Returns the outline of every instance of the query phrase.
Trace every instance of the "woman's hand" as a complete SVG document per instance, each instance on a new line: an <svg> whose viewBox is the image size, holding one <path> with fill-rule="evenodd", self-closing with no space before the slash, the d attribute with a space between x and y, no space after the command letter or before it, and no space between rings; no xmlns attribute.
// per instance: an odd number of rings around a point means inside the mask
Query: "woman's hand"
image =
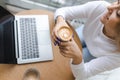
<svg viewBox="0 0 120 80"><path fill-rule="evenodd" d="M82 53L78 46L74 40L74 39L69 40L71 41L64 42L60 42L59 46L60 52L64 57L72 58L73 60L73 62L71 63L76 64L80 64L82 61Z"/></svg>
<svg viewBox="0 0 120 80"><path fill-rule="evenodd" d="M107 7L110 12L110 9L112 13L113 9L120 9L120 2L115 2L113 3L109 6Z"/></svg>
<svg viewBox="0 0 120 80"><path fill-rule="evenodd" d="M69 27L68 25L62 16L58 16L56 22L55 26L52 32L52 36L54 44L57 45L58 44L59 46L60 41L57 39L59 38L57 33L58 31L62 26Z"/></svg>
<svg viewBox="0 0 120 80"><path fill-rule="evenodd" d="M73 62L71 63L76 64L80 64L82 61L82 55L81 51L76 43L73 38L71 40L67 41L60 41L58 40L58 36L57 31L63 26L70 27L68 25L62 16L58 16L55 27L54 28L52 34L53 41L56 46L58 44L60 52L64 57L71 58L73 59Z"/></svg>

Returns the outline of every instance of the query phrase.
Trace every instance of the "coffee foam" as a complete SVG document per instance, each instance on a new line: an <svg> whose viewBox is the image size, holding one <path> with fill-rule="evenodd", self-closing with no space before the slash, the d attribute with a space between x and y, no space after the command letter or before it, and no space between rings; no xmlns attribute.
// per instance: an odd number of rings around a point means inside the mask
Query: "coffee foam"
<svg viewBox="0 0 120 80"><path fill-rule="evenodd" d="M58 37L63 41L69 41L71 39L73 34L71 28L64 26L62 26L58 31Z"/></svg>

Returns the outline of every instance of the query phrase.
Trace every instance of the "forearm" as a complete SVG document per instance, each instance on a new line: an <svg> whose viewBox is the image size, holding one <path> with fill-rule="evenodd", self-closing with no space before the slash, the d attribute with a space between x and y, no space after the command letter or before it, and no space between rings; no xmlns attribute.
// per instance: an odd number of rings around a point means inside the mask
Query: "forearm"
<svg viewBox="0 0 120 80"><path fill-rule="evenodd" d="M85 69L83 60L80 64L73 65L73 63L72 65L73 60L71 60L71 66L72 72L75 78L75 80L84 80L86 77Z"/></svg>

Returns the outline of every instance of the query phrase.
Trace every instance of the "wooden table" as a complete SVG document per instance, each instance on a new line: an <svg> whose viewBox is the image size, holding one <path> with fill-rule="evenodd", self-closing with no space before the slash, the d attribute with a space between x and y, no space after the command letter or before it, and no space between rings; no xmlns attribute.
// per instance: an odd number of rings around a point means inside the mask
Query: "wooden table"
<svg viewBox="0 0 120 80"><path fill-rule="evenodd" d="M33 68L37 69L40 73L40 80L74 80L74 78L70 68L69 61L71 59L67 58L64 57L60 54L59 49L58 47L53 45L53 43L52 43L54 58L55 59L51 61L41 62L36 63L24 64L19 65L17 64L0 64L0 80L22 80L23 75L27 69L32 68ZM17 14L18 15L24 14L28 14L30 15L35 14L39 15L41 14L45 14L49 15L50 28L51 32L50 30L51 33L54 26L53 12L48 11L44 10L25 10L27 11L23 11ZM81 48L80 42L78 37L74 31L75 36L74 38L77 43L78 43L80 48Z"/></svg>

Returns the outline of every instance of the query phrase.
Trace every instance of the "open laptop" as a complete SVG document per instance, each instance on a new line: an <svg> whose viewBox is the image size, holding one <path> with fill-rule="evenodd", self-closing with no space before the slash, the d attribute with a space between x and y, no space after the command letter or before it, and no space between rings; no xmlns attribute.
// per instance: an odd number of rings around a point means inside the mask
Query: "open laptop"
<svg viewBox="0 0 120 80"><path fill-rule="evenodd" d="M50 33L49 24L48 15L14 15L9 12L9 11L4 8L0 6L0 63L15 63L20 64L36 62L43 61L53 60L53 54L51 42Z"/></svg>

